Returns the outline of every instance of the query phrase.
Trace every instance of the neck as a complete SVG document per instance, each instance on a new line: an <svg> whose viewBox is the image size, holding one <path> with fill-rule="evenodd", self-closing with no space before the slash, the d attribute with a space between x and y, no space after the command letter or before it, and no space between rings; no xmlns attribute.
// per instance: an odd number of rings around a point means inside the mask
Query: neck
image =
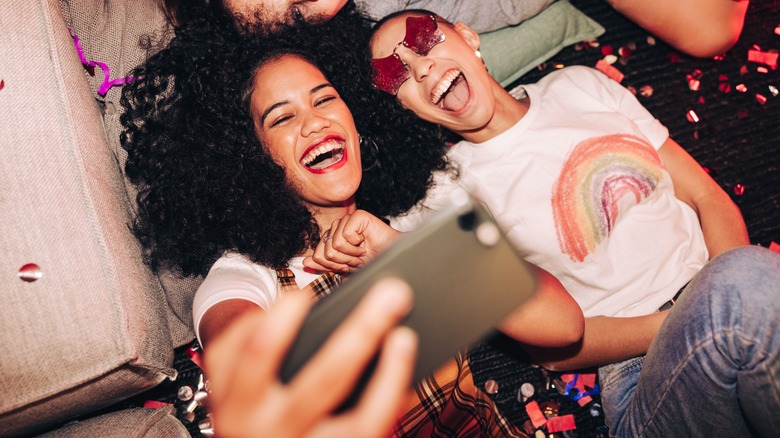
<svg viewBox="0 0 780 438"><path fill-rule="evenodd" d="M334 221L342 218L346 215L354 213L356 210L356 206L354 198L349 199L351 200L345 201L343 205L325 207L321 206L311 206L312 213L319 227L321 234L330 229Z"/></svg>
<svg viewBox="0 0 780 438"><path fill-rule="evenodd" d="M492 88L496 106L494 114L485 126L472 131L458 133L466 140L473 143L481 143L489 140L504 132L513 126L523 118L528 111L531 101L527 98L518 101L495 81Z"/></svg>

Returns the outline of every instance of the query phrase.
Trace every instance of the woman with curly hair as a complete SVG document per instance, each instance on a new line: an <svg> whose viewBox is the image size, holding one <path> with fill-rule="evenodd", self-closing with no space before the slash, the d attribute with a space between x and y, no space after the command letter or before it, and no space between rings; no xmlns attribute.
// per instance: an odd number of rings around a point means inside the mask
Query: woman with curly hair
<svg viewBox="0 0 780 438"><path fill-rule="evenodd" d="M248 313L271 308L281 296L300 289L318 296L327 295L340 280L335 272L313 273L302 266L303 257L312 254L324 231L345 217L363 222L373 229L384 230L386 225L364 209L379 217L402 213L421 199L431 184L431 169L447 170L443 143L435 129L406 111L372 101L378 96L359 67L369 60L367 50L343 51L345 24L337 19L322 27L290 30L269 39L221 31L219 20L228 18L217 14L199 25L180 31L170 45L152 58L135 74L141 79L125 89L124 145L128 152L127 175L139 188L137 221L133 226L153 267L175 269L186 275L209 273L197 293L193 310L196 332L207 352ZM454 360L436 374L435 380L446 393L446 401L423 405L416 391L405 403L406 421L397 425L396 434L423 434L437 430L480 430L491 436L522 434L498 414L492 402L475 388L466 363ZM506 322L536 345L560 346L575 342L581 334L581 315L575 303L552 277L540 272L540 283L548 287ZM284 417L268 413L259 422L281 428ZM561 319L538 318L553 306ZM351 353L341 357L343 364L355 361ZM306 49L310 41L318 41L316 51ZM231 421L251 420L250 412ZM242 378L227 379L240 388ZM351 114L347 105L364 110ZM298 409L308 411L307 404L302 402ZM363 246L371 253L371 240ZM426 397L442 397L438 391ZM360 435L362 428L350 432Z"/></svg>

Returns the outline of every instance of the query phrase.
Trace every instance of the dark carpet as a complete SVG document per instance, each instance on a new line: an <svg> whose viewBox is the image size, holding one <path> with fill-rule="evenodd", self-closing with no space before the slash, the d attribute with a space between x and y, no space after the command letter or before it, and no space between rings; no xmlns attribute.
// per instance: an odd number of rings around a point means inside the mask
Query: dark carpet
<svg viewBox="0 0 780 438"><path fill-rule="evenodd" d="M650 45L647 33L615 12L601 0L571 0L573 4L603 25L608 30L599 40L599 47L573 46L565 49L540 68L530 72L516 83L532 82L561 65L578 64L592 66L608 52L618 54L620 48L632 48L631 54L614 65L625 75L622 85L647 92L652 88L652 95L640 96L640 101L670 129L673 138L701 163L741 208L753 243L768 246L773 241L780 243L780 96L774 96L771 87L780 87L780 74L776 69L763 73L758 71L759 64L748 63L748 50L753 49L767 50L780 48L780 37L774 33L780 22L780 0L751 0L745 28L737 45L720 60L691 58L676 52L661 42ZM578 429L557 434L562 437L593 437L605 433L597 394L590 403L582 407L560 388L560 381L529 364L507 339L497 336L474 347L470 355L477 385L483 387L489 379L497 383L497 391L492 397L510 420L522 427L528 418L523 403L516 399L519 386L527 382L534 385L536 400L550 401L561 415L574 414ZM176 351L175 366L179 373L177 380L160 386L125 403L123 407L142 405L145 400L155 400L175 405L181 419L193 436L201 436L197 423L205 419L205 408L199 407L189 416L185 413L188 402L177 398L178 389L184 386L196 387L201 373L190 359L186 347ZM701 78L699 91L689 89L688 74ZM685 115L692 109L700 121L691 123Z"/></svg>

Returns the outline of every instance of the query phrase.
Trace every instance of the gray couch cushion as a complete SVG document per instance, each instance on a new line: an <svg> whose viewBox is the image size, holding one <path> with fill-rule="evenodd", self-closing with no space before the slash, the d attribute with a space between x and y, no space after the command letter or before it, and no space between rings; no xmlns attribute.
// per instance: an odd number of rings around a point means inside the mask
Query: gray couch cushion
<svg viewBox="0 0 780 438"><path fill-rule="evenodd" d="M110 80L128 76L135 67L143 62L149 54L163 46L172 34L166 23L159 0L60 0L66 23L79 38L86 57L89 61L100 61L110 67ZM180 346L194 339L192 324L192 302L194 294L202 279L182 278L171 272L158 276L168 301L167 314L174 346ZM120 102L121 86L113 86L104 97L97 93L103 81L103 72L97 67L94 76L87 76L92 94L101 105L102 115L109 147L123 173L126 152L121 148L119 138L121 131L120 117L122 110ZM136 189L125 180L131 207L135 206Z"/></svg>
<svg viewBox="0 0 780 438"><path fill-rule="evenodd" d="M0 2L0 79L5 84L0 93L0 206L0 318L0 388L0 435L30 433L118 401L149 388L176 374L172 366L173 346L168 326L166 300L157 279L142 261L139 245L128 228L131 212L123 178L115 154L108 148L97 104L93 98L64 21L57 0L8 0ZM29 262L41 266L42 278L32 282L23 281L16 273Z"/></svg>
<svg viewBox="0 0 780 438"><path fill-rule="evenodd" d="M191 436L184 426L175 416L175 410L169 406L155 409L147 409L141 408L124 410L69 424L55 431L41 435L39 438L84 438L88 437L111 438L187 438Z"/></svg>

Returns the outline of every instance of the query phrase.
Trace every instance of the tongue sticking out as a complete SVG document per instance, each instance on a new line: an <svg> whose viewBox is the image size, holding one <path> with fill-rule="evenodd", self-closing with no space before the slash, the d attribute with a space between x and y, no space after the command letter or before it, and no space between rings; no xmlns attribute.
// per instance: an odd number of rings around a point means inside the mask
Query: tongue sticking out
<svg viewBox="0 0 780 438"><path fill-rule="evenodd" d="M455 112L461 110L467 103L469 96L469 88L462 74L453 81L450 87L442 98L440 104L443 109Z"/></svg>

